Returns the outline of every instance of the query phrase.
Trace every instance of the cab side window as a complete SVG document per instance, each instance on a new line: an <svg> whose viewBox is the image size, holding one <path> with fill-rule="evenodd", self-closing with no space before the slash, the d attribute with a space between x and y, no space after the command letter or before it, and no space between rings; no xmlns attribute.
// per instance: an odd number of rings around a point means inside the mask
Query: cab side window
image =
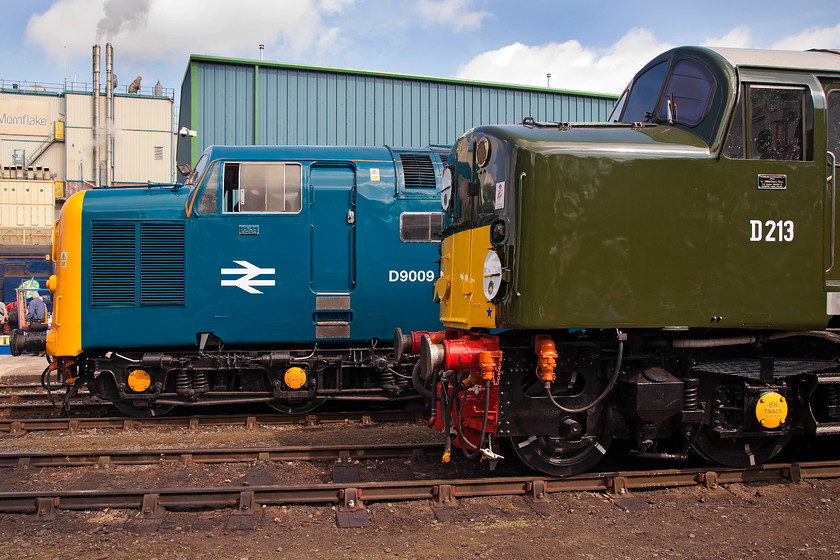
<svg viewBox="0 0 840 560"><path fill-rule="evenodd" d="M220 165L216 162L212 166L210 170L207 174L204 189L199 200L198 211L200 215L217 214L217 206L219 170Z"/></svg>
<svg viewBox="0 0 840 560"><path fill-rule="evenodd" d="M723 154L729 159L751 159L796 161L813 160L807 141L807 125L810 120L811 106L808 102L807 89L802 87L747 85L737 105Z"/></svg>
<svg viewBox="0 0 840 560"><path fill-rule="evenodd" d="M750 159L762 159L800 161L804 159L804 106L805 88L791 88L752 86L750 90Z"/></svg>
<svg viewBox="0 0 840 560"><path fill-rule="evenodd" d="M405 212L400 215L400 239L404 242L439 242L444 225L444 214L439 212Z"/></svg>
<svg viewBox="0 0 840 560"><path fill-rule="evenodd" d="M224 164L223 195L223 207L225 213L296 213L301 210L302 198L302 165L294 163L233 163L229 162Z"/></svg>

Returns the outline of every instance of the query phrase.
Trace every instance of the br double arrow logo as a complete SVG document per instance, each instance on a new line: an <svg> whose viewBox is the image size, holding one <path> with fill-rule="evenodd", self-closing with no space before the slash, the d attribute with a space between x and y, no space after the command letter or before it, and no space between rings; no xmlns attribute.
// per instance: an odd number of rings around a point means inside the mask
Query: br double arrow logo
<svg viewBox="0 0 840 560"><path fill-rule="evenodd" d="M275 268L260 268L247 261L235 260L234 262L243 268L221 268L221 275L240 275L240 277L235 279L221 279L221 286L235 286L251 294L262 294L263 292L255 288L255 286L275 286L275 279L267 279L261 280L255 278L261 275L275 275Z"/></svg>

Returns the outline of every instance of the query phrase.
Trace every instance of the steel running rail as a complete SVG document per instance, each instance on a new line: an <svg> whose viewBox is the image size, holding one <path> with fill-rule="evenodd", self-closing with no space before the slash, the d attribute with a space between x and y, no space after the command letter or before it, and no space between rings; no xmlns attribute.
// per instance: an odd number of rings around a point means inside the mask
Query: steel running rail
<svg viewBox="0 0 840 560"><path fill-rule="evenodd" d="M0 453L0 468L69 467L96 466L102 468L118 465L192 464L233 463L264 461L298 461L376 459L408 458L437 455L443 452L443 443L408 443L404 444L330 445L236 448L220 448L198 449L187 448L173 449L71 451L32 451Z"/></svg>
<svg viewBox="0 0 840 560"><path fill-rule="evenodd" d="M122 417L88 418L0 419L0 433L5 432L18 435L31 431L46 431L63 430L72 432L84 429L116 429L129 430L137 428L164 427L186 427L193 430L209 426L243 426L247 428L254 428L258 425L312 425L353 422L363 424L409 422L426 422L428 415L422 412L392 411L368 411L366 412L328 412L301 414L272 414L252 416L242 415L172 417L132 418Z"/></svg>
<svg viewBox="0 0 840 560"><path fill-rule="evenodd" d="M386 501L431 500L438 507L453 506L457 498L509 495L524 495L536 502L544 501L550 493L576 491L601 491L613 496L625 495L631 489L645 489L700 485L713 488L720 484L773 481L799 482L804 479L840 477L840 461L771 464L755 468L739 469L728 468L715 470L696 469L632 472L592 473L564 478L510 477L471 479L387 481L243 487L65 490L46 490L0 493L0 513L36 513L41 520L54 517L57 510L93 510L109 508L141 509L141 515L161 516L167 508L184 509L207 508L236 508L239 514L254 513L263 505L310 504L338 504L339 509L352 510L364 509L363 501Z"/></svg>

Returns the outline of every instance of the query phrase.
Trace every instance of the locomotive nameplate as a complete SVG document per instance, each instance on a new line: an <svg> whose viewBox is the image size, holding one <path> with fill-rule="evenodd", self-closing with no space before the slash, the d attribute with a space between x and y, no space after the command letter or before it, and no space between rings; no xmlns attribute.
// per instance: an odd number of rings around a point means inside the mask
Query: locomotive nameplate
<svg viewBox="0 0 840 560"><path fill-rule="evenodd" d="M782 174L759 174L757 184L759 190L786 190L786 175Z"/></svg>
<svg viewBox="0 0 840 560"><path fill-rule="evenodd" d="M239 225L239 235L259 235L259 225Z"/></svg>

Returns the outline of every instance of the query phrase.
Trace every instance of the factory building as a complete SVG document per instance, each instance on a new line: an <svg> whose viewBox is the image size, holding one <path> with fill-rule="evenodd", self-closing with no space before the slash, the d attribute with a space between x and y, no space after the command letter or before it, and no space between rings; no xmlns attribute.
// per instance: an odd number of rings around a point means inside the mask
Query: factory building
<svg viewBox="0 0 840 560"><path fill-rule="evenodd" d="M194 131L196 135L178 138L177 162L193 165L205 147L216 144L241 145L384 145L414 147L451 144L461 133L477 125L521 122L526 116L541 121L570 122L605 121L615 102L616 96L520 86L416 76L191 55L181 89L179 127Z"/></svg>
<svg viewBox="0 0 840 560"><path fill-rule="evenodd" d="M101 81L97 72L92 75L94 82L55 84L0 80L0 246L0 300L9 301L20 278L44 278L49 275L49 262L44 258L50 251L52 226L64 199L74 193L99 184L116 186L174 181L174 90L125 84L108 89L106 74L115 82L112 72L103 72Z"/></svg>

